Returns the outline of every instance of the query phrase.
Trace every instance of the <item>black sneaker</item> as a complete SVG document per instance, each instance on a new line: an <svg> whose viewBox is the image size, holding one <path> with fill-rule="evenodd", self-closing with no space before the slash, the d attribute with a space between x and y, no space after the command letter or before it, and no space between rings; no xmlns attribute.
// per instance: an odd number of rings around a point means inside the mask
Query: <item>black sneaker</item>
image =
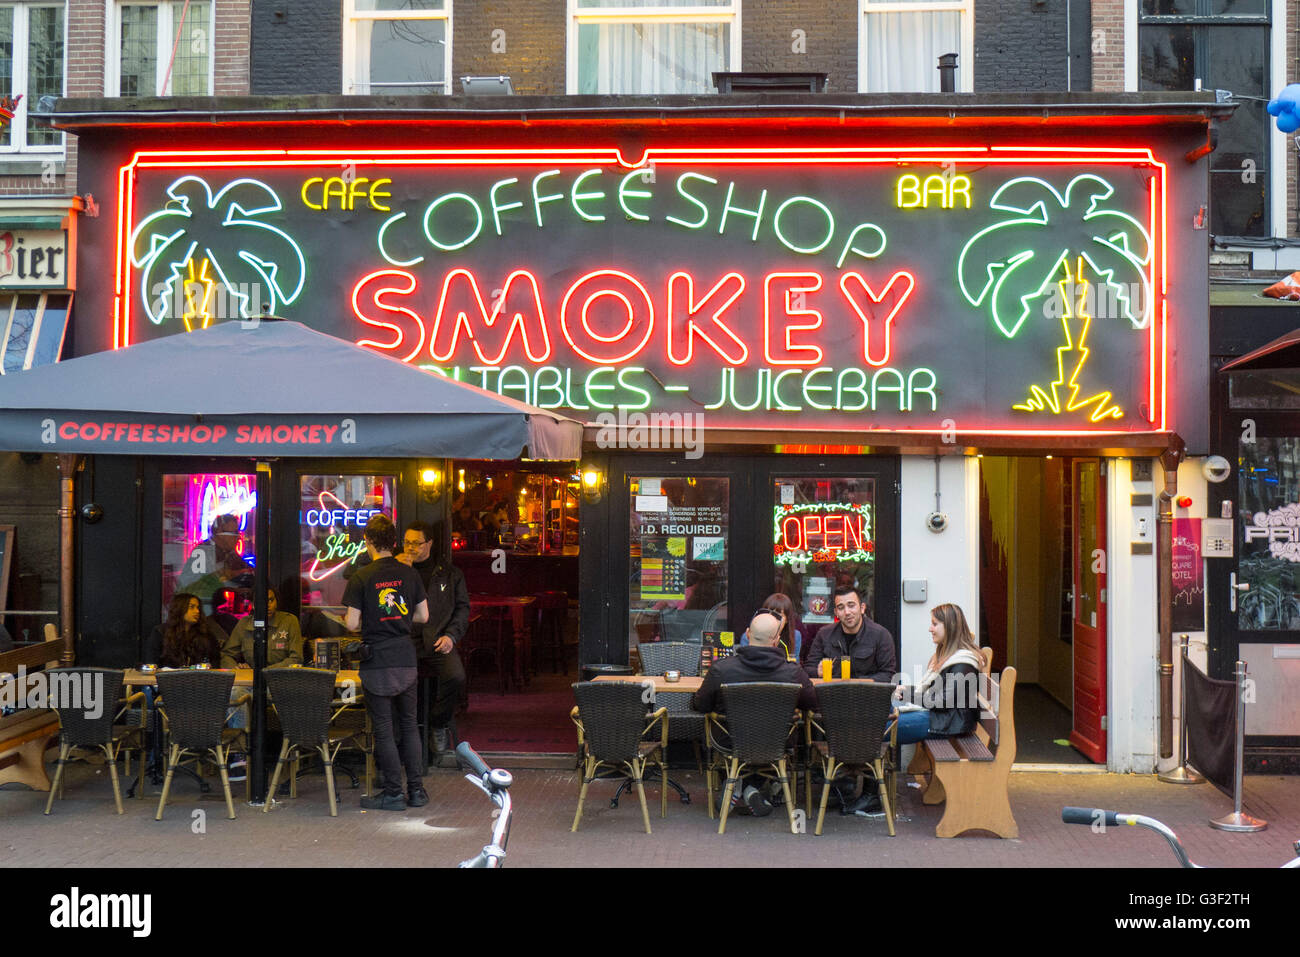
<svg viewBox="0 0 1300 957"><path fill-rule="evenodd" d="M762 793L759 789L753 786L747 786L744 791L744 800L752 815L758 817L766 816L772 813L773 807L771 803Z"/></svg>
<svg viewBox="0 0 1300 957"><path fill-rule="evenodd" d="M401 811L406 809L407 805L406 801L401 793L391 794L385 791L375 795L363 796L360 800L361 808L367 810L386 810Z"/></svg>
<svg viewBox="0 0 1300 957"><path fill-rule="evenodd" d="M412 807L423 807L429 804L429 797L427 791L421 785L408 790L407 799L407 806Z"/></svg>
<svg viewBox="0 0 1300 957"><path fill-rule="evenodd" d="M227 767L227 779L232 782L241 782L247 780L247 760L245 755L241 753L235 753L230 756Z"/></svg>
<svg viewBox="0 0 1300 957"><path fill-rule="evenodd" d="M883 806L879 794L873 791L862 796L852 805L852 812L858 816L872 816L883 814Z"/></svg>

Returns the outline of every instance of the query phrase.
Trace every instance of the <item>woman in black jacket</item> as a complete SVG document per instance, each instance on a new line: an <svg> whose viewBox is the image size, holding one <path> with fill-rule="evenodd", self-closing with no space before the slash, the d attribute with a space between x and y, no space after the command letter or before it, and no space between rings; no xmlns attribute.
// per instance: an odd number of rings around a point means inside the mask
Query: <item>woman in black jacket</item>
<svg viewBox="0 0 1300 957"><path fill-rule="evenodd" d="M931 610L930 635L936 647L921 683L914 693L914 703L920 707L900 711L898 718L898 744L906 744L930 738L965 735L973 730L979 718L978 684L982 666L981 653L960 607L953 604L942 604Z"/></svg>
<svg viewBox="0 0 1300 957"><path fill-rule="evenodd" d="M216 623L203 615L199 598L191 594L180 591L171 598L165 623L155 628L144 650L145 663L156 663L164 667L182 668L207 662L216 667L221 661L221 650L227 636Z"/></svg>

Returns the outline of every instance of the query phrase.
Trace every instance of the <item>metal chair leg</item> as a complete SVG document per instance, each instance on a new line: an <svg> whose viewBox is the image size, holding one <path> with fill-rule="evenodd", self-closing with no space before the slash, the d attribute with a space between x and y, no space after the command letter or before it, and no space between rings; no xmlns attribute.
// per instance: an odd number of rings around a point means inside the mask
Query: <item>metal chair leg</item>
<svg viewBox="0 0 1300 957"><path fill-rule="evenodd" d="M61 742L55 777L51 785L44 812L45 815L49 815L63 778L68 756L72 746L66 742Z"/></svg>
<svg viewBox="0 0 1300 957"><path fill-rule="evenodd" d="M267 797L263 805L263 813L267 812L273 802L281 772L287 761L287 753L290 747L290 743L286 737L282 742L280 753L268 788Z"/></svg>
<svg viewBox="0 0 1300 957"><path fill-rule="evenodd" d="M163 812L177 765L181 749L179 744L173 743L169 755L168 766L155 819L157 822L162 820Z"/></svg>
<svg viewBox="0 0 1300 957"><path fill-rule="evenodd" d="M828 755L823 767L824 780L818 817L815 829L815 835L820 836L822 832L825 814L827 806L831 782L838 770L838 763Z"/></svg>
<svg viewBox="0 0 1300 957"><path fill-rule="evenodd" d="M321 751L323 762L329 800L331 817L337 817L337 804L333 771L333 763L329 756L328 745L321 745Z"/></svg>
<svg viewBox="0 0 1300 957"><path fill-rule="evenodd" d="M796 824L794 814L794 805L787 770L786 760L782 759L777 763L778 777L786 804L790 828L792 833L795 831Z"/></svg>

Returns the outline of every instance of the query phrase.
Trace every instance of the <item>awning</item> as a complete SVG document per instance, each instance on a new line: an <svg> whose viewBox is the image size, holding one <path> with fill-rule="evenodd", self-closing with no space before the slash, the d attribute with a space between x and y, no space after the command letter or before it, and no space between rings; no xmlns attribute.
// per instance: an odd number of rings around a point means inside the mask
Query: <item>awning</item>
<svg viewBox="0 0 1300 957"><path fill-rule="evenodd" d="M1240 371L1255 369L1265 369L1300 368L1300 329L1290 332L1243 356L1237 358L1220 367L1219 372Z"/></svg>
<svg viewBox="0 0 1300 957"><path fill-rule="evenodd" d="M244 457L434 457L577 460L581 455L582 423L395 360L290 321L264 320L255 322L231 322L0 377L0 450L60 453L172 455L232 455Z"/></svg>

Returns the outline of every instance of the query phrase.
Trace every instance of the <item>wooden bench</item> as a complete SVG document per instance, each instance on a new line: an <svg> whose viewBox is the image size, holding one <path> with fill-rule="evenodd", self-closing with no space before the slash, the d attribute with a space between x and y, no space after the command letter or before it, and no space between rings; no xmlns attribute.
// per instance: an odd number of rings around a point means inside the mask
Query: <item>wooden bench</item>
<svg viewBox="0 0 1300 957"><path fill-rule="evenodd" d="M25 784L37 791L49 791L50 782L45 770L45 751L57 743L60 726L58 713L51 709L21 709L11 715L0 717L0 785L16 782ZM20 647L0 655L0 674L17 675L20 666L29 671L49 666L57 666L64 652L64 640L58 636L52 625L46 625L46 641Z"/></svg>
<svg viewBox="0 0 1300 957"><path fill-rule="evenodd" d="M936 827L936 837L955 837L969 830L983 829L1005 838L1018 838L1018 828L1010 808L1008 792L1009 773L1015 758L1014 697L1016 670L1009 666L1003 671L997 684L988 686L989 697L980 696L981 719L974 733L949 739L927 739L919 744L909 772L930 775L922 802L928 805L945 804L944 814Z"/></svg>

